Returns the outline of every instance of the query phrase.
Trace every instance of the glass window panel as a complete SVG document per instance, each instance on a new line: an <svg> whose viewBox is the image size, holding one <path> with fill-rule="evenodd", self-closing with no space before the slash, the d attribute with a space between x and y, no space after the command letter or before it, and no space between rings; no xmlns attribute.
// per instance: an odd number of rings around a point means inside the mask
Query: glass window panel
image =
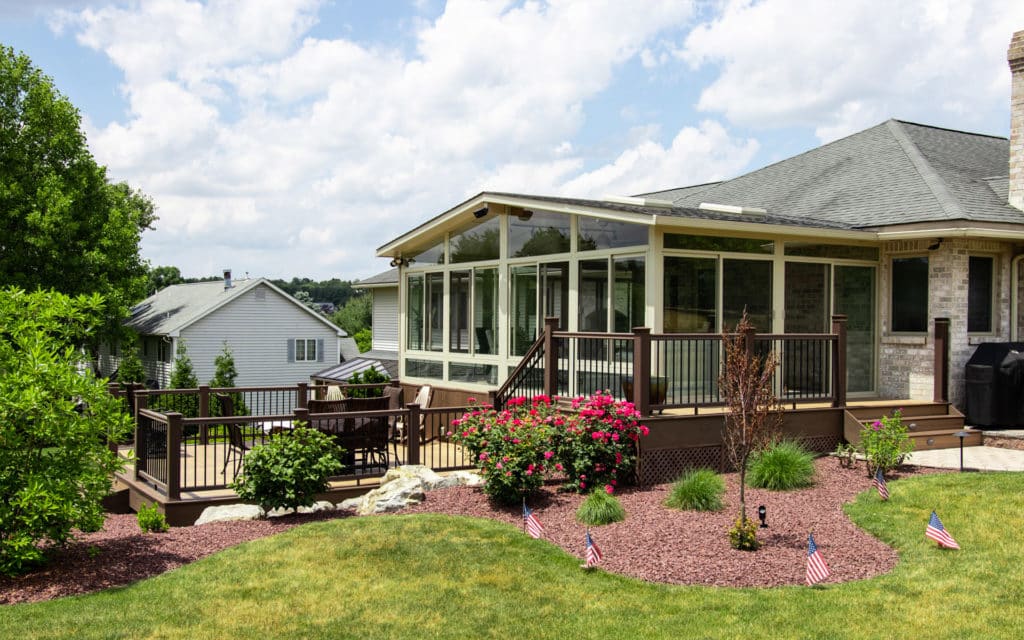
<svg viewBox="0 0 1024 640"><path fill-rule="evenodd" d="M589 332L606 332L608 328L608 259L598 260L579 261L578 309L578 316L579 330Z"/></svg>
<svg viewBox="0 0 1024 640"><path fill-rule="evenodd" d="M555 317L559 319L558 330L566 330L568 326L568 301L569 267L567 262L540 264L540 272L542 280L542 290L543 296L542 307L545 312L545 317Z"/></svg>
<svg viewBox="0 0 1024 640"><path fill-rule="evenodd" d="M989 257L970 256L969 262L968 312L967 323L967 332L979 332L986 333L992 331L993 285L994 259Z"/></svg>
<svg viewBox="0 0 1024 640"><path fill-rule="evenodd" d="M449 351L468 353L470 340L469 329L469 314L470 284L471 271L452 271L449 275Z"/></svg>
<svg viewBox="0 0 1024 640"><path fill-rule="evenodd" d="M847 391L852 392L869 392L874 390L875 352L875 267L854 267L837 265L834 269L834 312L847 315Z"/></svg>
<svg viewBox="0 0 1024 640"><path fill-rule="evenodd" d="M441 351L443 347L443 316L444 290L443 273L428 273L426 277L426 295L427 307L426 311L427 329L427 337L426 341L427 347L430 351Z"/></svg>
<svg viewBox="0 0 1024 640"><path fill-rule="evenodd" d="M570 249L570 227L568 215L539 211L535 211L528 217L509 216L509 257L519 257L567 253Z"/></svg>
<svg viewBox="0 0 1024 640"><path fill-rule="evenodd" d="M419 253L415 253L410 256L411 261L419 265L427 265L444 264L444 244L443 241Z"/></svg>
<svg viewBox="0 0 1024 640"><path fill-rule="evenodd" d="M443 379L443 362L434 361L411 359L407 359L405 363L406 376L410 377Z"/></svg>
<svg viewBox="0 0 1024 640"><path fill-rule="evenodd" d="M739 322L745 308L750 320L758 333L770 333L772 326L772 280L773 266L771 261L723 259L723 304L722 315L724 328L732 330Z"/></svg>
<svg viewBox="0 0 1024 640"><path fill-rule="evenodd" d="M578 216L578 250L583 251L646 245L648 240L648 227L640 225L584 216Z"/></svg>
<svg viewBox="0 0 1024 640"><path fill-rule="evenodd" d="M712 258L686 258L669 256L664 259L664 329L666 333L712 333L717 330L716 315L716 297L717 277L716 260Z"/></svg>
<svg viewBox="0 0 1024 640"><path fill-rule="evenodd" d="M789 333L824 333L830 329L829 313L830 303L830 265L817 263L786 262L785 267L785 313L784 332Z"/></svg>
<svg viewBox="0 0 1024 640"><path fill-rule="evenodd" d="M879 249L875 247L854 246L810 243L804 242L786 242L784 248L785 255L792 256L873 261L879 261Z"/></svg>
<svg viewBox="0 0 1024 640"><path fill-rule="evenodd" d="M892 258L892 269L891 305L892 313L892 332L927 332L928 291L928 257L911 257L909 258Z"/></svg>
<svg viewBox="0 0 1024 640"><path fill-rule="evenodd" d="M769 254L774 253L774 241L765 239L756 239L676 234L666 233L664 239L665 249L675 249L726 252Z"/></svg>
<svg viewBox="0 0 1024 640"><path fill-rule="evenodd" d="M613 283L614 289L613 293L614 327L614 332L630 332L635 327L644 326L646 314L645 277L645 260L641 256L631 258L616 258L613 262L614 268Z"/></svg>
<svg viewBox="0 0 1024 640"><path fill-rule="evenodd" d="M459 363L449 363L449 380L462 382L497 385L497 366L493 365L467 364Z"/></svg>
<svg viewBox="0 0 1024 640"><path fill-rule="evenodd" d="M424 279L423 275L410 275L407 279L407 348L411 350L423 350L425 330L424 320L425 314Z"/></svg>
<svg viewBox="0 0 1024 640"><path fill-rule="evenodd" d="M537 269L535 265L510 267L511 298L510 303L510 335L511 341L510 348L511 354L519 356L524 355L537 336Z"/></svg>
<svg viewBox="0 0 1024 640"><path fill-rule="evenodd" d="M460 263L487 260L495 260L499 259L500 235L500 218L494 216L471 228L458 234L451 236L450 245L451 263Z"/></svg>
<svg viewBox="0 0 1024 640"><path fill-rule="evenodd" d="M498 269L476 269L474 273L473 297L474 303L474 352L480 354L497 354L498 322Z"/></svg>

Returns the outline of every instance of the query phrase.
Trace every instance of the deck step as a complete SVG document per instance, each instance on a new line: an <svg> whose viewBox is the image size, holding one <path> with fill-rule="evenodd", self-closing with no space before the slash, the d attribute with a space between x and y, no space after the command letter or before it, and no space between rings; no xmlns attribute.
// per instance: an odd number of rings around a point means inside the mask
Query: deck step
<svg viewBox="0 0 1024 640"><path fill-rule="evenodd" d="M957 448L961 446L961 438L948 430L938 430L940 431L909 432L910 437L914 444L914 451L937 449ZM981 431L974 429L962 429L970 434L963 438L963 447L979 446L983 444Z"/></svg>
<svg viewBox="0 0 1024 640"><path fill-rule="evenodd" d="M895 402L890 404L855 406L849 406L846 410L859 420L869 422L891 414L895 409L900 409L904 422L908 422L908 416L918 417L929 416L945 416L951 414L949 403L930 403L910 404Z"/></svg>

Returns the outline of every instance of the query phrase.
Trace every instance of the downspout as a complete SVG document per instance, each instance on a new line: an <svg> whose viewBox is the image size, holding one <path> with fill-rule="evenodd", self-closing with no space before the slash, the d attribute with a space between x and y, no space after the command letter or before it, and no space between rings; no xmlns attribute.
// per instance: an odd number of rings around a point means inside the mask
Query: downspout
<svg viewBox="0 0 1024 640"><path fill-rule="evenodd" d="M1024 253L1013 258L1011 265L1010 301L1010 331L1009 340L1012 342L1017 341L1019 327L1018 326L1018 310L1020 302L1018 293L1019 287L1019 280L1021 276L1020 265L1024 257Z"/></svg>

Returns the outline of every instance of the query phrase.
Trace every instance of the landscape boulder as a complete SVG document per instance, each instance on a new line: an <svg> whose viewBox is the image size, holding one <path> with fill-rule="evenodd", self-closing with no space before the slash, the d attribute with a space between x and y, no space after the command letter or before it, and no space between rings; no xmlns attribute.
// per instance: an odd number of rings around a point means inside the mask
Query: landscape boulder
<svg viewBox="0 0 1024 640"><path fill-rule="evenodd" d="M195 526L216 522L255 520L262 519L266 515L263 509L257 505L239 504L230 504L232 505L214 506L205 508L198 519L194 522Z"/></svg>

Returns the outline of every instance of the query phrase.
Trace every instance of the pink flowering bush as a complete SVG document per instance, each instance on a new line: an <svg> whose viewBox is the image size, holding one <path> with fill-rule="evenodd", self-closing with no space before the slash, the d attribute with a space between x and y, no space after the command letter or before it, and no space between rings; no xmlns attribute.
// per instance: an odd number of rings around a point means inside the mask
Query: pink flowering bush
<svg viewBox="0 0 1024 640"><path fill-rule="evenodd" d="M631 402L616 401L608 392L596 392L588 398L576 398L571 403L577 414L568 416L562 429L557 430L554 435L555 458L568 477L568 488L584 493L597 489L610 494L625 480L629 479L636 465L637 445L640 436L647 435L649 429L640 423L640 414Z"/></svg>
<svg viewBox="0 0 1024 640"><path fill-rule="evenodd" d="M499 411L489 406L476 407L452 422L449 436L472 454L485 479L484 492L496 502L506 504L517 503L542 485L554 454L550 448L551 436L557 424L565 421L546 396L536 396L529 402L524 398L509 399L507 410Z"/></svg>
<svg viewBox="0 0 1024 640"><path fill-rule="evenodd" d="M868 477L873 477L876 470L880 468L884 472L899 466L907 455L913 450L913 442L909 437L907 428L902 422L902 414L900 409L895 409L890 416L885 416L862 428L860 435L860 448L867 462Z"/></svg>

